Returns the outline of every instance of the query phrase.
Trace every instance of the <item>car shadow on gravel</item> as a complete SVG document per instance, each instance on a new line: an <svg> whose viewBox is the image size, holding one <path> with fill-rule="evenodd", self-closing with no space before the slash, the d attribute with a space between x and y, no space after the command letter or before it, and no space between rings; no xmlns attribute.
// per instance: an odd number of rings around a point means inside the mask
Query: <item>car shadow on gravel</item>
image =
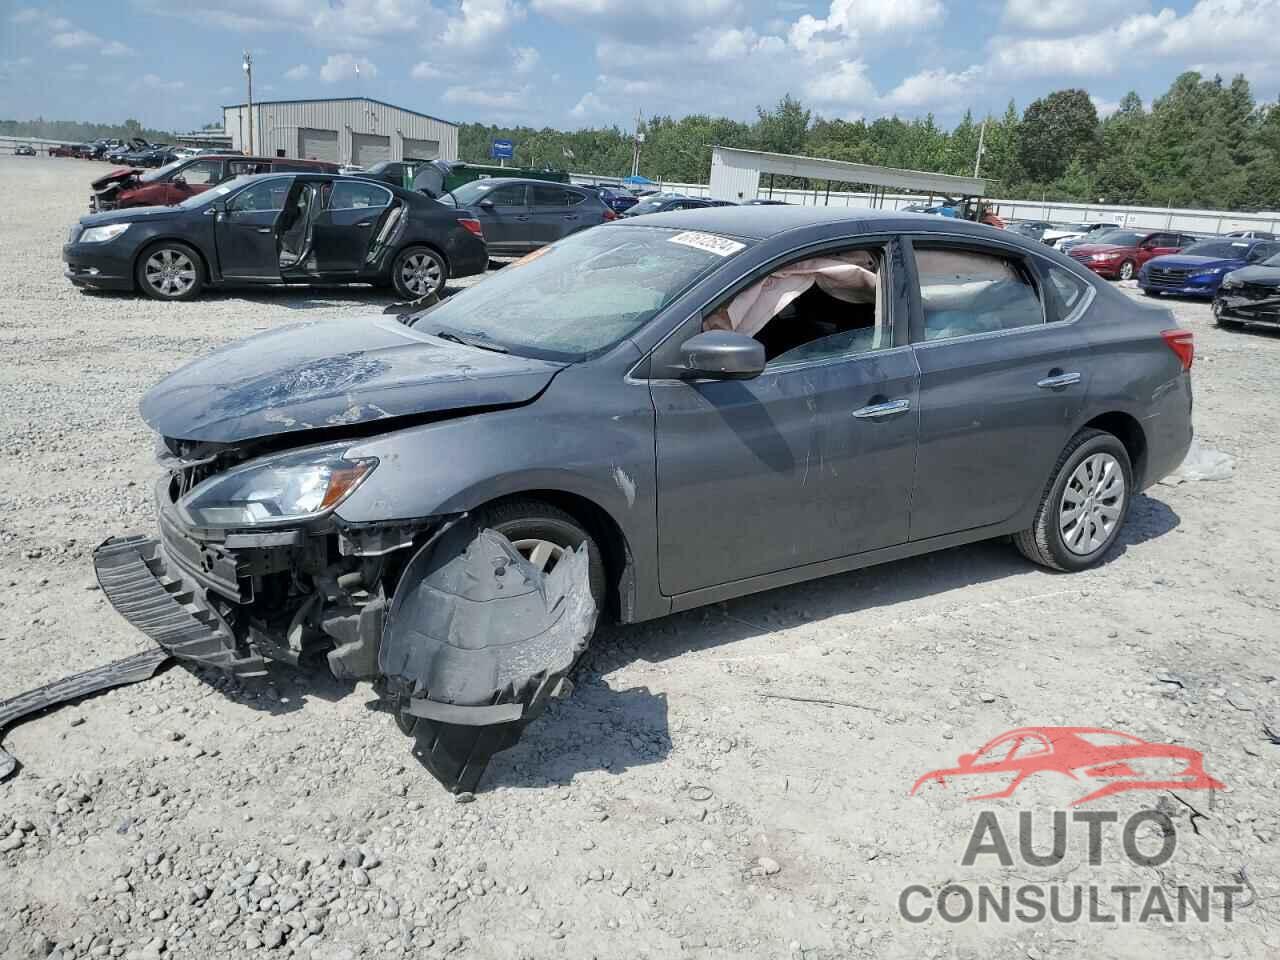
<svg viewBox="0 0 1280 960"><path fill-rule="evenodd" d="M337 680L325 668L293 667L287 664L267 661L267 677L241 681L229 677L220 671L181 664L190 674L234 704L278 716L304 710L310 697L330 702L336 702L354 693L357 687L354 683Z"/></svg>
<svg viewBox="0 0 1280 960"><path fill-rule="evenodd" d="M608 628L593 642L611 669L635 659L654 662L832 618L915 601L977 585L1036 572L1048 576L1072 576L1039 568L1021 556L1005 537L882 564L695 609L654 622ZM1180 518L1166 503L1144 494L1134 498L1127 521L1114 547L1102 562L1103 566L1116 562L1128 549L1167 534L1180 525Z"/></svg>

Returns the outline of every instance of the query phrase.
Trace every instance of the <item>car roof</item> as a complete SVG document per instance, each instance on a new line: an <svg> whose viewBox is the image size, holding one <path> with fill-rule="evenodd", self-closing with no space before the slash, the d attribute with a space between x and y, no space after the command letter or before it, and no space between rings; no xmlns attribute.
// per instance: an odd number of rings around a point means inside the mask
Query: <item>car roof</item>
<svg viewBox="0 0 1280 960"><path fill-rule="evenodd" d="M713 206L635 216L619 221L619 225L649 225L725 234L756 240L766 240L795 230L826 225L844 224L862 226L870 223L893 232L927 231L932 232L971 232L977 237L1001 237L1020 246L1038 250L1044 245L1027 242L1016 234L991 227L953 218L942 219L928 214L855 207L828 207L744 204L727 206Z"/></svg>

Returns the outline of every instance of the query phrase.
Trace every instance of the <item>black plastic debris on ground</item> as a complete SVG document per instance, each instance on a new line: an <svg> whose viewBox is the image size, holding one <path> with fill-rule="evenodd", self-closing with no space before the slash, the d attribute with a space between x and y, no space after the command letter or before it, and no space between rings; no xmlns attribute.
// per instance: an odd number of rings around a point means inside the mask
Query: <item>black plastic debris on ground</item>
<svg viewBox="0 0 1280 960"><path fill-rule="evenodd" d="M512 746L586 647L598 616L590 585L587 546L565 552L546 575L530 564L504 536L464 518L445 528L418 552L403 573L384 631L378 664L389 694L399 699L401 727L416 737L415 755L439 781L454 792L475 790L492 754Z"/></svg>
<svg viewBox="0 0 1280 960"><path fill-rule="evenodd" d="M114 687L138 682L151 678L172 656L162 648L154 647L125 658L45 685L8 700L0 701L0 735L15 722L59 706ZM17 760L0 748L0 782L10 776L17 769Z"/></svg>

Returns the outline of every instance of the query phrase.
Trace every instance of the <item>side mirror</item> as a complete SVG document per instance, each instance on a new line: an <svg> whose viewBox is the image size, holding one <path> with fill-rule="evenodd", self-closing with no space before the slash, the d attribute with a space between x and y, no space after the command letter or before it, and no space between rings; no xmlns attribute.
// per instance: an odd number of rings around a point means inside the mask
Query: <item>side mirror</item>
<svg viewBox="0 0 1280 960"><path fill-rule="evenodd" d="M766 359L763 345L753 338L734 332L716 330L697 334L683 344L680 351L681 377L689 379L699 379L743 380L755 378L764 370Z"/></svg>
<svg viewBox="0 0 1280 960"><path fill-rule="evenodd" d="M172 177L171 182L175 185L186 186L186 181L182 175L178 174Z"/></svg>
<svg viewBox="0 0 1280 960"><path fill-rule="evenodd" d="M487 210L492 210L495 206L494 202L490 199L486 199L479 200L478 206Z"/></svg>

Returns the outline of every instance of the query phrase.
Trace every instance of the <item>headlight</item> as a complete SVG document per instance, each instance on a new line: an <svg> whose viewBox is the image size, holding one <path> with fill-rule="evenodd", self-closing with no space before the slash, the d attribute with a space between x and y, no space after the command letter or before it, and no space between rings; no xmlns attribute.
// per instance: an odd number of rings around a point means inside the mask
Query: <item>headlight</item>
<svg viewBox="0 0 1280 960"><path fill-rule="evenodd" d="M1225 268L1218 267L1200 271L1191 274L1191 279L1204 278L1210 278L1226 272Z"/></svg>
<svg viewBox="0 0 1280 960"><path fill-rule="evenodd" d="M1241 281L1231 273L1228 273L1223 279L1221 286L1224 288L1234 288L1241 285Z"/></svg>
<svg viewBox="0 0 1280 960"><path fill-rule="evenodd" d="M80 238L80 242L84 243L103 242L111 240L121 235L129 228L130 224L126 223L120 223L94 227L86 229Z"/></svg>
<svg viewBox="0 0 1280 960"><path fill-rule="evenodd" d="M1091 255L1091 260L1096 261L1106 261L1114 258L1114 254L1102 253L1096 253Z"/></svg>
<svg viewBox="0 0 1280 960"><path fill-rule="evenodd" d="M198 485L179 502L179 507L191 524L198 527L219 528L276 524L313 518L331 510L343 501L377 466L377 459L347 460L342 457L344 448L311 449L248 464L211 478Z"/></svg>

